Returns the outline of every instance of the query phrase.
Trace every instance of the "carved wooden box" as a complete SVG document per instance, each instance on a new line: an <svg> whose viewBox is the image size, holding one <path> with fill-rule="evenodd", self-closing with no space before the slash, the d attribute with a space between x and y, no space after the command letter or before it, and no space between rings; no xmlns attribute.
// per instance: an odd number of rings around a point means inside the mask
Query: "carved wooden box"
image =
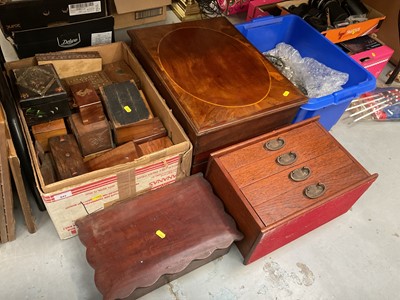
<svg viewBox="0 0 400 300"><path fill-rule="evenodd" d="M95 270L95 284L105 299L137 298L226 253L233 242L241 238L241 233L237 231L233 219L226 213L220 200L213 193L210 185L199 173L164 187L116 204L101 211L87 216L76 221L78 228L79 238L86 247L86 254L88 262Z"/></svg>
<svg viewBox="0 0 400 300"><path fill-rule="evenodd" d="M51 137L49 140L50 153L51 153L54 161L55 169L58 181L61 180L77 176L88 172L84 164L83 159L76 141L72 134L62 135L63 136Z"/></svg>
<svg viewBox="0 0 400 300"><path fill-rule="evenodd" d="M81 116L82 122L85 125L101 121L106 119L100 99L94 87L89 80L86 82L79 83L69 86L74 99L75 105L79 106L78 107L80 116Z"/></svg>
<svg viewBox="0 0 400 300"><path fill-rule="evenodd" d="M34 125L69 116L71 113L69 105L69 99L65 90L61 83L59 78L52 65L42 65L40 66L33 66L16 69L13 69L13 78L15 81L16 93L16 97L22 110L28 126Z"/></svg>
<svg viewBox="0 0 400 300"><path fill-rule="evenodd" d="M83 156L87 156L91 154L114 148L113 145L110 127L107 120L103 120L93 123L87 125L83 124L83 123L79 114L76 113L71 115L68 119L70 127L75 136L82 154Z"/></svg>
<svg viewBox="0 0 400 300"><path fill-rule="evenodd" d="M291 123L301 105L307 102L307 98L291 83L240 34L226 18L214 18L198 21L186 22L128 30L131 41L131 48L140 61L184 129L187 133L194 147L194 158L192 171L204 171L210 152L215 150L247 139Z"/></svg>
<svg viewBox="0 0 400 300"><path fill-rule="evenodd" d="M211 154L206 176L211 183L216 193L223 201L227 210L235 219L245 238L237 244L244 258L244 263L248 264L346 212L376 179L377 174L370 175L315 119L310 119L226 148Z"/></svg>

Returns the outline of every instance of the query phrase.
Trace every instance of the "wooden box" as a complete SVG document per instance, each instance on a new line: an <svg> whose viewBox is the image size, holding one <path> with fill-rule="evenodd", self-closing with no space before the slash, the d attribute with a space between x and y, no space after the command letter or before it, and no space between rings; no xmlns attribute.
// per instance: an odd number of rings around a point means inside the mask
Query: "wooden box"
<svg viewBox="0 0 400 300"><path fill-rule="evenodd" d="M72 134L65 135L53 137L49 138L49 143L50 151L52 155L54 161L55 169L58 180L61 180L79 176L87 172L87 170L84 164L83 159L79 150L76 140Z"/></svg>
<svg viewBox="0 0 400 300"><path fill-rule="evenodd" d="M28 126L38 124L65 117L71 114L68 97L53 66L48 64L49 65L34 66L24 67L13 70L13 79L15 82L15 91L16 97L25 117Z"/></svg>
<svg viewBox="0 0 400 300"><path fill-rule="evenodd" d="M206 164L211 151L236 143L291 123L301 105L307 102L307 98L258 52L234 27L227 19L222 17L209 19L128 30L131 41L131 48L140 61L193 143L194 158L192 171L205 171Z"/></svg>
<svg viewBox="0 0 400 300"><path fill-rule="evenodd" d="M131 141L117 147L113 149L86 161L85 164L90 171L101 170L99 169L107 168L121 164L133 161L139 157L136 144L132 141Z"/></svg>
<svg viewBox="0 0 400 300"><path fill-rule="evenodd" d="M107 120L103 120L93 123L86 125L82 122L80 115L76 113L77 114L73 114L68 118L71 130L74 134L77 141L80 149L83 156L87 156L91 154L114 148L113 145L110 127Z"/></svg>
<svg viewBox="0 0 400 300"><path fill-rule="evenodd" d="M56 70L60 78L64 78L68 77L77 76L84 74L101 71L102 69L102 58L98 52L94 51L80 52L56 52L44 53L36 54L35 57L39 65L48 64L52 64Z"/></svg>
<svg viewBox="0 0 400 300"><path fill-rule="evenodd" d="M236 221L245 238L237 244L246 264L250 263L346 212L376 179L377 174L370 175L315 119L310 119L226 148L211 154L206 176L212 185L216 193L223 201L227 210Z"/></svg>
<svg viewBox="0 0 400 300"><path fill-rule="evenodd" d="M101 121L106 119L100 99L94 87L90 81L79 83L69 86L74 99L75 105L77 105L79 109L79 113L82 119L82 123L86 125L92 123Z"/></svg>
<svg viewBox="0 0 400 300"><path fill-rule="evenodd" d="M45 152L49 151L48 140L51 137L56 136L63 135L67 134L67 131L63 117L62 119L58 119L44 123L33 125L31 129L34 137L35 141L37 141Z"/></svg>
<svg viewBox="0 0 400 300"><path fill-rule="evenodd" d="M114 140L118 145L135 139L137 135L136 132L137 126L142 125L140 123L151 124L152 122L153 115L143 94L137 87L133 81L128 81L124 82L114 83L106 86L100 87L100 90L105 108L110 121L111 127L113 132Z"/></svg>
<svg viewBox="0 0 400 300"><path fill-rule="evenodd" d="M85 82L90 82L98 94L100 94L100 87L103 86L107 85L112 83L111 79L108 77L106 73L102 70L102 71L95 72L79 75L66 78L64 80L66 84L68 92L70 92L69 86Z"/></svg>
<svg viewBox="0 0 400 300"><path fill-rule="evenodd" d="M104 65L103 68L104 71L111 80L113 82L121 82L133 80L138 89L141 89L140 80L139 78L132 70L124 61L120 61L113 63Z"/></svg>
<svg viewBox="0 0 400 300"><path fill-rule="evenodd" d="M77 224L79 231L79 238L86 247L86 256L89 263L95 270L95 284L105 299L111 299L136 298L141 296L227 253L231 244L242 237L241 233L237 231L233 219L226 213L220 200L213 193L210 185L199 173L175 183L126 201L118 203L102 211L77 220Z"/></svg>

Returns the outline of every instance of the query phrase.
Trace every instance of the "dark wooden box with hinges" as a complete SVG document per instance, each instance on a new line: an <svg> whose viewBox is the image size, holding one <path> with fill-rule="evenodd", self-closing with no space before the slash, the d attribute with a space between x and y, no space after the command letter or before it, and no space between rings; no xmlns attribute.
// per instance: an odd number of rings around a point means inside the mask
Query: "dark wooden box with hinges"
<svg viewBox="0 0 400 300"><path fill-rule="evenodd" d="M16 95L16 98L22 110L28 126L30 126L69 116L71 112L69 104L69 99L65 90L59 78L52 65L42 65L40 66L30 66L17 69L13 69L12 77L14 81L14 91Z"/></svg>
<svg viewBox="0 0 400 300"><path fill-rule="evenodd" d="M119 145L142 137L142 127L144 126L152 131L154 123L154 117L150 108L142 91L138 89L133 80L130 81L120 82L100 87L100 90L103 101L111 126L115 143Z"/></svg>
<svg viewBox="0 0 400 300"><path fill-rule="evenodd" d="M361 164L326 131L316 118L313 118L226 148L211 154L206 176L212 185L216 193L223 201L227 210L237 222L239 228L246 237L236 244L244 258L244 263L248 264L256 260L346 212L372 184L378 175L368 173Z"/></svg>
<svg viewBox="0 0 400 300"><path fill-rule="evenodd" d="M301 105L307 102L307 98L246 40L225 17L216 18L127 30L131 40L131 48L188 135L193 145L193 160L192 173L205 171L210 152L256 136L291 123Z"/></svg>
<svg viewBox="0 0 400 300"><path fill-rule="evenodd" d="M234 241L239 240L243 236L236 228L234 220L225 212L221 200L214 194L210 185L201 174L196 174L164 187L115 204L103 210L84 217L76 221L79 237L86 248L86 256L89 263L95 270L95 284L105 299L135 299L227 253Z"/></svg>

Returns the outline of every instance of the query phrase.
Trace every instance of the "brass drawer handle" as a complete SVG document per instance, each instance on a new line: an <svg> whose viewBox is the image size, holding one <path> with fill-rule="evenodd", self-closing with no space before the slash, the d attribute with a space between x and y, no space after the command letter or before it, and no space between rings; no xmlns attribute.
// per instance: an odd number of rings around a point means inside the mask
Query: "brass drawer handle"
<svg viewBox="0 0 400 300"><path fill-rule="evenodd" d="M299 168L292 171L289 174L290 179L297 182L305 180L311 175L311 169L305 166L300 168Z"/></svg>
<svg viewBox="0 0 400 300"><path fill-rule="evenodd" d="M285 141L284 139L279 137L280 138L270 140L268 141L264 144L264 148L271 151L275 151L281 149L285 145Z"/></svg>
<svg viewBox="0 0 400 300"><path fill-rule="evenodd" d="M321 196L325 193L326 189L326 186L322 183L316 183L318 184L313 184L308 186L304 189L304 193L308 198L313 199L317 198Z"/></svg>
<svg viewBox="0 0 400 300"><path fill-rule="evenodd" d="M291 151L291 152L286 153L281 155L277 157L276 162L280 165L285 166L289 165L293 163L297 160L297 155L296 153Z"/></svg>

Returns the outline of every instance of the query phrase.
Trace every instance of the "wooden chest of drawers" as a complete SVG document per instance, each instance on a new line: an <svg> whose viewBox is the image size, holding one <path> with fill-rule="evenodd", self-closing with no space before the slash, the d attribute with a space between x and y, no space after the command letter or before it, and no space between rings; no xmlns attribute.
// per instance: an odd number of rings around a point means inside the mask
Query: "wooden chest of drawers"
<svg viewBox="0 0 400 300"><path fill-rule="evenodd" d="M237 244L246 265L344 213L351 207L376 178L377 174L370 175L314 118L281 129L232 146L211 154L206 176L211 183L216 193L224 202L227 210L235 219L245 238Z"/></svg>
<svg viewBox="0 0 400 300"><path fill-rule="evenodd" d="M204 171L210 152L264 133L291 123L301 105L307 102L307 98L284 77L242 36L226 18L215 18L204 20L129 30L128 33L132 41L131 47L182 126L188 135L193 145L194 158L192 171Z"/></svg>
<svg viewBox="0 0 400 300"><path fill-rule="evenodd" d="M79 229L79 237L87 249L86 254L88 261L95 270L95 283L105 299L135 298L145 294L226 253L234 241L240 239L242 235L236 228L234 221L225 211L221 202L212 191L210 184L205 180L201 174L196 174L159 189L151 191L135 198L118 203L101 211L77 220L76 224Z"/></svg>

